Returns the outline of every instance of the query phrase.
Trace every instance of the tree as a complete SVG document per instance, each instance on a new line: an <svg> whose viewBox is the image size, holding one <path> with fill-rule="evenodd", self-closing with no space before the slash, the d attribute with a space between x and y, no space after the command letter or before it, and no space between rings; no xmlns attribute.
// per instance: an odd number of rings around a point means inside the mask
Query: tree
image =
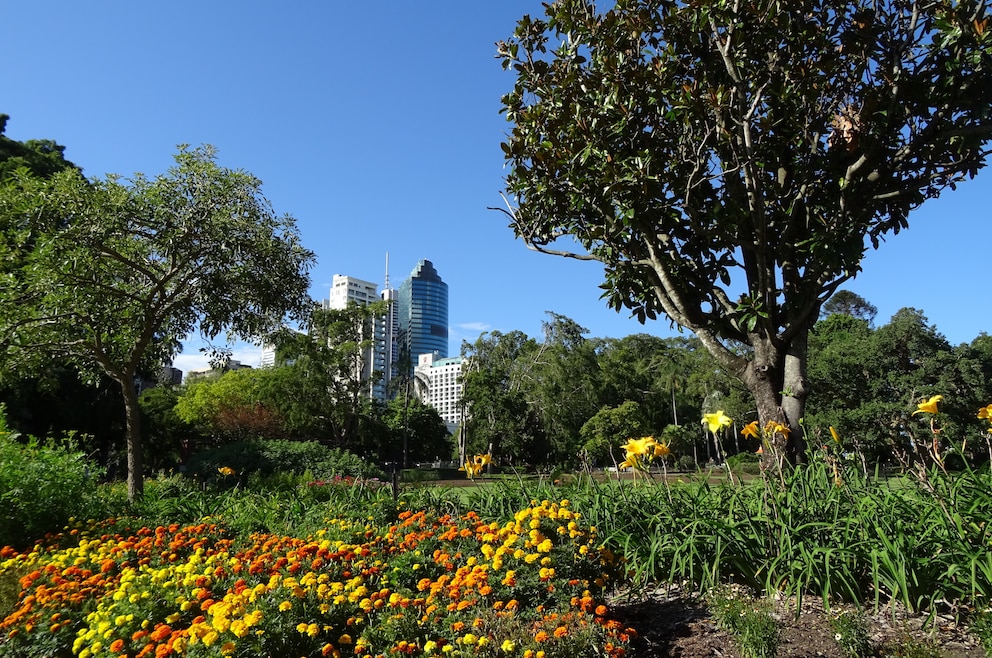
<svg viewBox="0 0 992 658"><path fill-rule="evenodd" d="M364 421L378 414L371 404L371 392L383 374L372 369L372 347L375 339L374 322L388 311L388 302L377 302L367 305L349 303L345 309L312 309L305 321L305 333L284 328L270 336L268 340L276 347L279 358L288 364L277 370L273 384L272 397L291 434L298 438L315 439L334 446L360 453L366 449L361 431Z"/></svg>
<svg viewBox="0 0 992 658"><path fill-rule="evenodd" d="M583 452L587 462L594 465L604 462L613 455L613 450L618 449L628 440L641 437L644 431L639 403L629 400L616 407L603 407L582 426L580 433L583 443Z"/></svg>
<svg viewBox="0 0 992 658"><path fill-rule="evenodd" d="M834 427L846 444L855 448L871 462L885 461L918 445L926 445L932 436L913 414L919 401L938 394L944 396L940 406L940 424L944 436L953 441L964 440L975 426L975 410L987 403L984 395L988 385L981 356L968 344L953 348L918 309L902 308L885 325L873 330L866 321L844 314L834 314L817 323L811 336L809 377L815 391L810 400L807 426L815 428Z"/></svg>
<svg viewBox="0 0 992 658"><path fill-rule="evenodd" d="M68 169L80 170L76 165L64 158L64 147L51 140L29 140L22 142L12 140L4 135L7 121L11 118L6 114L0 114L0 181L8 179L19 169L25 168L35 175L40 177L47 178L60 171Z"/></svg>
<svg viewBox="0 0 992 658"><path fill-rule="evenodd" d="M390 433L390 445L380 446L379 460L395 459L398 446L402 445L404 433L408 433L408 462L447 461L452 458L454 445L443 419L434 408L414 396L409 399L399 396L386 403L383 420Z"/></svg>
<svg viewBox="0 0 992 658"><path fill-rule="evenodd" d="M510 39L497 45L504 67L515 72L515 87L501 99L512 131L504 144L510 225L532 250L603 263L605 296L613 309L628 308L641 322L661 314L694 332L726 370L741 378L756 401L761 419L789 423L796 438L808 391L806 372L807 336L824 300L858 272L866 246L908 226L909 211L984 167L992 129L992 38L986 1L936 2L886 0L848 3L832 0L677 3L664 0L621 0L601 14L589 0L560 0L546 4L545 18L523 17ZM735 342L749 347L744 353L731 347Z"/></svg>
<svg viewBox="0 0 992 658"><path fill-rule="evenodd" d="M473 344L463 343L461 352L466 364L463 376L462 398L467 407L467 451L478 453L492 453L494 458L503 458L516 463L534 463L546 461L549 453L539 419L530 406L524 391L524 382L539 345L522 332L516 331L505 334L495 331L482 334Z"/></svg>
<svg viewBox="0 0 992 658"><path fill-rule="evenodd" d="M142 415L143 442L150 447L148 461L152 467L166 468L185 463L197 443L199 435L195 428L181 419L178 415L176 409L180 396L181 388L173 385L160 385L141 391L139 399Z"/></svg>
<svg viewBox="0 0 992 658"><path fill-rule="evenodd" d="M537 351L521 364L525 366L526 376L522 377L523 391L532 411L541 422L549 458L559 464L577 461L582 450L580 431L585 422L601 408L600 398L602 386L595 342L583 337L588 331L569 318L553 312L546 312L550 319L542 323L544 338Z"/></svg>
<svg viewBox="0 0 992 658"><path fill-rule="evenodd" d="M874 322L877 312L877 308L858 294L845 290L837 290L822 306L821 317L836 314L845 314L865 321L870 325Z"/></svg>
<svg viewBox="0 0 992 658"><path fill-rule="evenodd" d="M134 500L143 494L143 458L136 374L177 352L180 339L198 328L210 341L226 330L228 338L257 339L276 328L286 315L300 316L309 306L307 273L315 256L301 245L293 218L276 216L260 191L260 181L249 173L220 167L211 147L181 148L169 172L151 179L137 173L130 181L117 177L87 181L77 170L62 170L48 179L35 178L22 168L0 188L1 261L11 253L10 245L26 244L24 238L34 236L24 264L0 279L0 347L4 368L24 367L29 360L64 359L80 367L102 370L122 388L126 420L129 499Z"/></svg>
<svg viewBox="0 0 992 658"><path fill-rule="evenodd" d="M209 376L187 383L175 402L175 413L178 420L196 428L202 435L211 437L214 443L224 443L252 439L264 439L282 438L285 425L271 397L271 381L276 378L275 371L267 369L239 369L226 371L218 376Z"/></svg>

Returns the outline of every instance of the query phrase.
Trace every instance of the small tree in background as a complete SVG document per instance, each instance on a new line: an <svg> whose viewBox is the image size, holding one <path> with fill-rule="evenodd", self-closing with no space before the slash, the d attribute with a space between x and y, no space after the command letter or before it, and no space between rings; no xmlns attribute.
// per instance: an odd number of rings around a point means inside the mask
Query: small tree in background
<svg viewBox="0 0 992 658"><path fill-rule="evenodd" d="M144 466L136 376L179 351L179 340L198 328L210 340L226 331L229 338L257 339L276 329L286 315L300 316L310 307L308 271L315 256L301 245L293 218L276 216L260 191L261 181L248 173L218 166L212 147L181 149L170 172L151 179L139 174L129 181L116 177L89 181L72 168L40 180L23 168L0 187L0 261L23 256L23 265L0 278L0 355L4 370L29 367L45 359L63 359L83 369L102 370L122 388L127 422L128 495L132 501L142 495Z"/></svg>
<svg viewBox="0 0 992 658"><path fill-rule="evenodd" d="M587 462L593 465L598 465L610 460L616 450L628 440L641 437L643 433L643 426L640 405L633 401L627 401L616 407L603 407L582 426L580 433L583 443L582 450Z"/></svg>

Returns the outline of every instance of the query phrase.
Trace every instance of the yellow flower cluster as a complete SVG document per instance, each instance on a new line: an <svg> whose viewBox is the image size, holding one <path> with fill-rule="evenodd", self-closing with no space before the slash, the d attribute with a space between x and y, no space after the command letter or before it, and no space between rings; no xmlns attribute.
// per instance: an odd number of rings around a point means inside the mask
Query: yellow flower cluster
<svg viewBox="0 0 992 658"><path fill-rule="evenodd" d="M647 470L655 459L663 459L671 454L667 444L656 441L653 436L636 439L631 439L621 447L625 450L625 459L618 467L622 469L631 468L643 471Z"/></svg>
<svg viewBox="0 0 992 658"><path fill-rule="evenodd" d="M770 420L766 422L763 428L760 427L759 421L755 420L745 426L741 431L741 435L752 438L761 439L763 435L770 437L780 434L787 437L791 431L789 427L779 422Z"/></svg>
<svg viewBox="0 0 992 658"><path fill-rule="evenodd" d="M464 466L459 468L459 470L464 471L469 479L474 479L476 475L481 474L487 465L488 466L491 462L491 454L483 454L481 455L475 455L472 459L465 462Z"/></svg>

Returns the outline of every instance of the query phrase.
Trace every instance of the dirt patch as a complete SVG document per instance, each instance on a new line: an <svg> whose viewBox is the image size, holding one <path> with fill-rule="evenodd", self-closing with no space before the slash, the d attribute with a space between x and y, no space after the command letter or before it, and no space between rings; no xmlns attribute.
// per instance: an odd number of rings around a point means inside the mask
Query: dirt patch
<svg viewBox="0 0 992 658"><path fill-rule="evenodd" d="M718 627L699 597L681 595L676 589L657 588L635 594L618 597L613 604L615 614L626 624L637 630L639 636L635 645L638 656L649 658L741 658L730 635ZM891 655L891 647L908 639L918 644L931 643L937 645L943 658L987 658L978 639L950 617L939 615L932 617L887 608L868 615L869 639L879 655ZM845 658L829 622L830 614L819 599L805 599L797 615L795 603L777 602L775 613L782 638L777 653L778 658L792 657ZM836 605L831 607L833 614L842 610L855 611L853 606Z"/></svg>

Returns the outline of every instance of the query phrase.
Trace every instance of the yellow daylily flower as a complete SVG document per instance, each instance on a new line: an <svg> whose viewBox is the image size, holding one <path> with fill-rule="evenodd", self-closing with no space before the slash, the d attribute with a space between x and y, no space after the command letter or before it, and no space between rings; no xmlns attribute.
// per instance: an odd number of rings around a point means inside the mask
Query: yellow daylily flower
<svg viewBox="0 0 992 658"><path fill-rule="evenodd" d="M988 406L980 408L977 415L978 419L984 419L988 420L992 423L992 404L989 404Z"/></svg>
<svg viewBox="0 0 992 658"><path fill-rule="evenodd" d="M652 436L635 439L630 439L621 447L626 451L625 459L618 467L623 469L632 468L644 471L655 458L663 458L671 454L669 446L665 443L659 443Z"/></svg>
<svg viewBox="0 0 992 658"><path fill-rule="evenodd" d="M741 434L746 437L756 438L760 438L759 422L756 420L748 424L741 430Z"/></svg>
<svg viewBox="0 0 992 658"><path fill-rule="evenodd" d="M835 442L840 443L840 438L838 433L834 427L833 426L829 426L829 430L832 437Z"/></svg>
<svg viewBox="0 0 992 658"><path fill-rule="evenodd" d="M711 433L716 434L719 430L732 424L733 420L721 410L714 413L705 414L701 422L706 425Z"/></svg>
<svg viewBox="0 0 992 658"><path fill-rule="evenodd" d="M483 455L476 455L470 460L466 461L463 467L460 467L458 470L466 472L467 477L473 480L475 476L481 473L487 465L491 463L491 455L487 453Z"/></svg>
<svg viewBox="0 0 992 658"><path fill-rule="evenodd" d="M225 466L218 468L218 472L222 475L226 477L234 475L235 471L230 467Z"/></svg>
<svg viewBox="0 0 992 658"><path fill-rule="evenodd" d="M790 434L791 430L788 426L782 424L776 421L768 421L765 426L764 430L766 434L773 436L776 434L780 434L787 436Z"/></svg>
<svg viewBox="0 0 992 658"><path fill-rule="evenodd" d="M919 403L917 410L913 412L913 415L921 413L938 414L938 403L943 399L941 395L934 395L927 400Z"/></svg>

